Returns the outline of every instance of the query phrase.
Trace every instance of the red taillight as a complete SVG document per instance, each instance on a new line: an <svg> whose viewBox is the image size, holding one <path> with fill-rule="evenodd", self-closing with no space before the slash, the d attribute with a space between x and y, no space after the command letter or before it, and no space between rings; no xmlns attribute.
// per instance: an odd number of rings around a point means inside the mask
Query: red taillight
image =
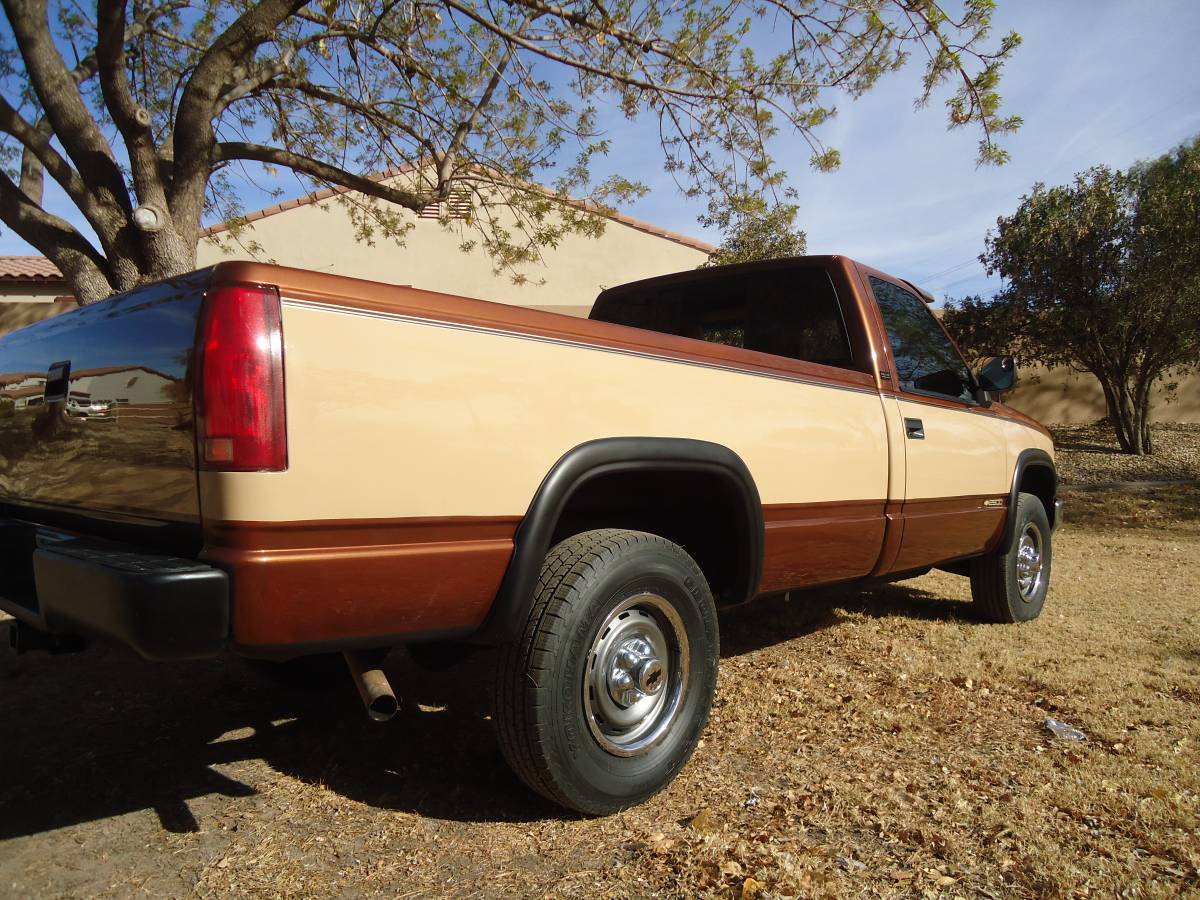
<svg viewBox="0 0 1200 900"><path fill-rule="evenodd" d="M280 301L276 289L262 286L226 285L212 288L205 299L199 342L200 369L199 390L196 398L199 463L202 469L226 471L281 471L287 467L286 426Z"/></svg>

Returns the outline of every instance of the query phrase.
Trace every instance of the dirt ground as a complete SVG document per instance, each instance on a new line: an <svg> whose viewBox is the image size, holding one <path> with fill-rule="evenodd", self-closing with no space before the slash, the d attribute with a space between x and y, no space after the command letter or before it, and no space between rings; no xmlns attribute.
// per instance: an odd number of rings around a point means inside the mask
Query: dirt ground
<svg viewBox="0 0 1200 900"><path fill-rule="evenodd" d="M1174 481L1200 481L1200 424L1174 423L1157 423L1152 427L1153 454L1140 457L1120 452L1113 427L1105 422L1086 425L1050 425L1056 443L1056 463L1060 479L1067 484Z"/></svg>
<svg viewBox="0 0 1200 900"><path fill-rule="evenodd" d="M348 681L322 693L289 692L236 660L153 666L111 649L57 658L0 651L0 896L85 896L732 896L1157 897L1200 891L1200 496L1193 486L1128 502L1095 494L1079 499L1074 522L1058 534L1051 597L1040 621L1020 627L984 625L972 620L965 580L941 572L875 592L821 592L758 603L722 618L722 669L714 714L698 753L671 788L639 808L602 820L570 816L529 794L505 768L486 719L490 659L478 656L449 674L429 674L396 653L389 668L412 705L408 714L384 727L368 724ZM1047 716L1078 726L1088 740L1066 743L1045 730Z"/></svg>

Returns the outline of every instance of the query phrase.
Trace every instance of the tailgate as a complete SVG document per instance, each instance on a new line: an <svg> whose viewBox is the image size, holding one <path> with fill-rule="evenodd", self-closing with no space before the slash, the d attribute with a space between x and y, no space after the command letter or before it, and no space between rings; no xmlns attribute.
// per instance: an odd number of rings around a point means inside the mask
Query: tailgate
<svg viewBox="0 0 1200 900"><path fill-rule="evenodd" d="M199 510L192 403L192 362L198 316L211 272L206 270L158 283L40 322L0 339L0 502L24 517L38 519L37 510L72 514L72 518L122 519L143 524L199 523Z"/></svg>

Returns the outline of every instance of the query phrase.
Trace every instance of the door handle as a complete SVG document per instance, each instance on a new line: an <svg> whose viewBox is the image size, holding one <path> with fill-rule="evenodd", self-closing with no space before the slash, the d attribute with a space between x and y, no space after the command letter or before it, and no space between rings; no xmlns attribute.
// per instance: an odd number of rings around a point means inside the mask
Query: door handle
<svg viewBox="0 0 1200 900"><path fill-rule="evenodd" d="M67 360L53 363L48 367L43 394L43 402L47 404L66 400L69 392L71 362Z"/></svg>
<svg viewBox="0 0 1200 900"><path fill-rule="evenodd" d="M925 436L922 419L906 418L904 420L907 438L917 440L924 440Z"/></svg>

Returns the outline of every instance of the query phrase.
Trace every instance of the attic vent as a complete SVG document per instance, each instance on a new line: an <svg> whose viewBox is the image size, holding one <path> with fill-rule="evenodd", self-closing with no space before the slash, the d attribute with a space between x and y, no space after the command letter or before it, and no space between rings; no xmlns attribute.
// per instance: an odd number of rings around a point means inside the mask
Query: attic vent
<svg viewBox="0 0 1200 900"><path fill-rule="evenodd" d="M466 219L471 211L471 202L469 192L453 192L447 201L439 203L432 203L423 208L419 214L420 219L438 219L444 217L452 219Z"/></svg>

